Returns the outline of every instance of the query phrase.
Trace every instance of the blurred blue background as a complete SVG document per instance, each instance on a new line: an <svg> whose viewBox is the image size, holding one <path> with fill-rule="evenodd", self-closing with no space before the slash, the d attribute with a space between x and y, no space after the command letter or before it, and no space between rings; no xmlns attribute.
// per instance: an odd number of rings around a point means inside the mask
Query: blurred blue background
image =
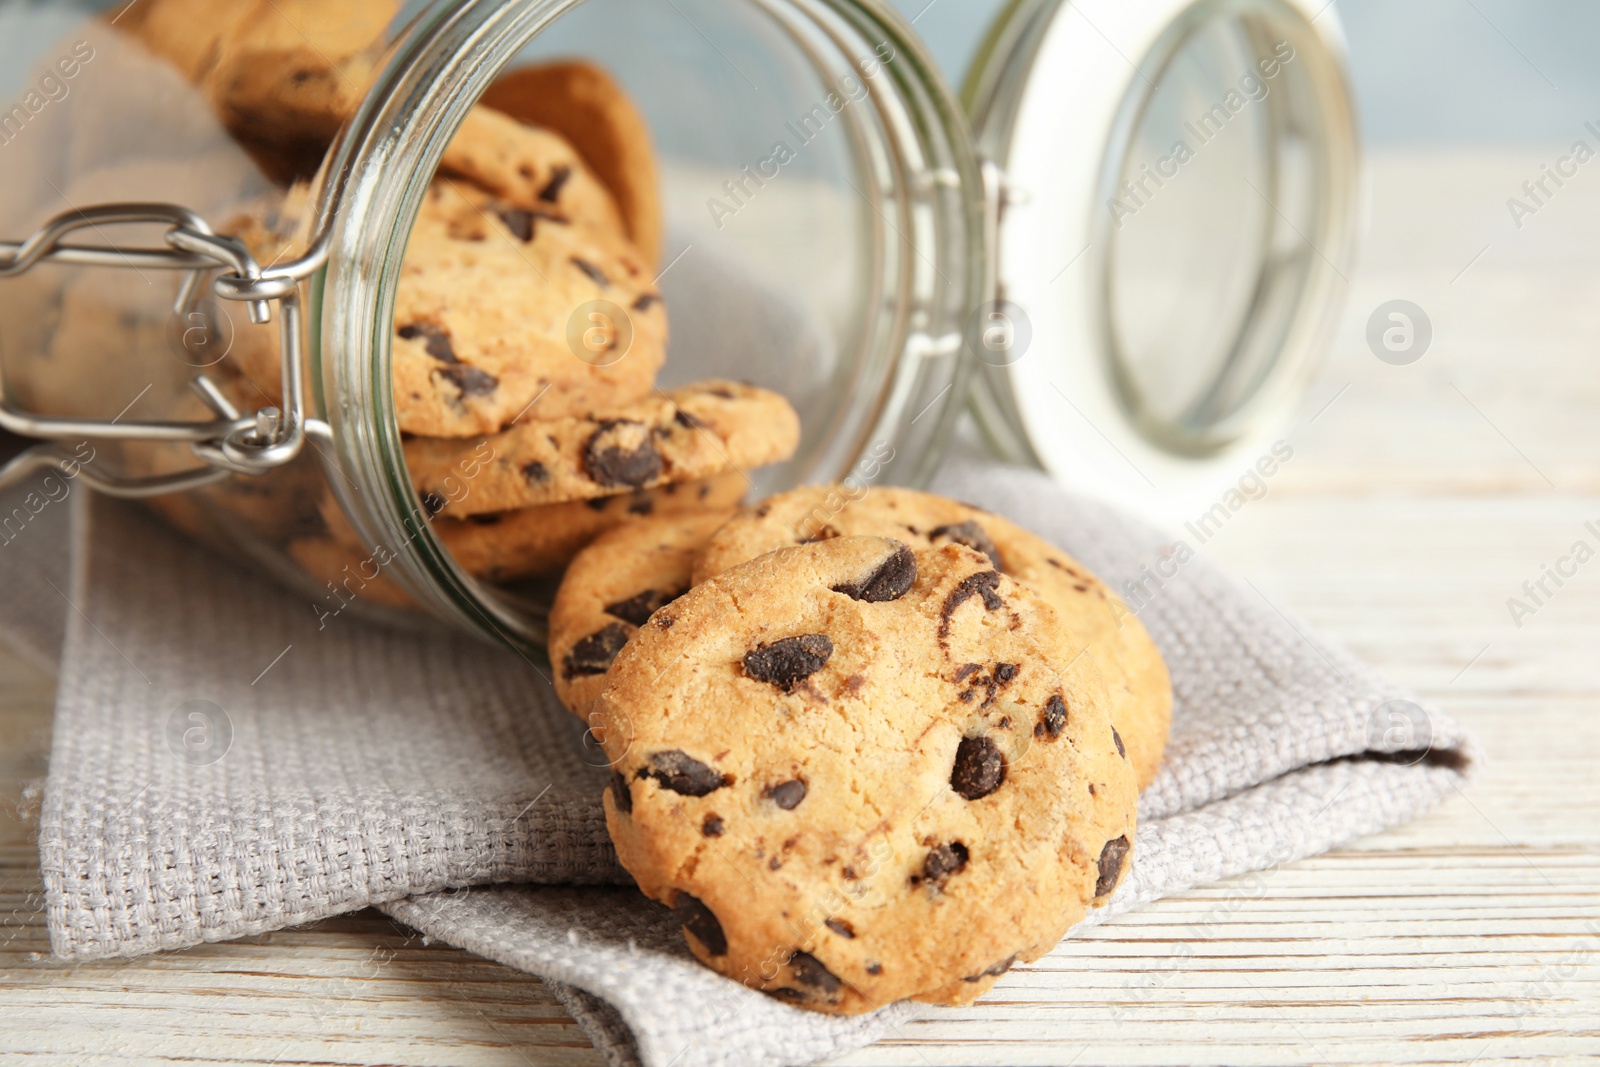
<svg viewBox="0 0 1600 1067"><path fill-rule="evenodd" d="M1334 6L1345 27L1364 136L1376 145L1404 142L1539 142L1580 136L1585 121L1600 120L1600 3L1595 0L1335 0ZM953 81L959 83L990 19L1004 7L1004 0L892 0L928 42Z"/></svg>
<svg viewBox="0 0 1600 1067"><path fill-rule="evenodd" d="M1334 0L1333 7L1345 25L1364 134L1375 145L1409 142L1457 143L1565 141L1580 134L1584 121L1600 120L1600 3L1595 0ZM1005 0L890 0L916 25L955 84L959 84L990 20L1004 7ZM7 3L8 13L51 37L46 27L64 31L74 20L73 4L35 3ZM25 45L21 34L0 41L0 91L23 84L26 66L17 54Z"/></svg>

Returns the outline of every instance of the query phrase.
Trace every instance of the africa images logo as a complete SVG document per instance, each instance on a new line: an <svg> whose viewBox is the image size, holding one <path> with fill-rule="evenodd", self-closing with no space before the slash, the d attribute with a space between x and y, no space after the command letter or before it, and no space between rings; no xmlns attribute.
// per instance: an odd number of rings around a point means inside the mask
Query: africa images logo
<svg viewBox="0 0 1600 1067"><path fill-rule="evenodd" d="M67 98L71 89L70 83L96 55L94 48L86 41L80 40L73 45L70 52L56 61L53 67L40 76L36 86L27 90L19 102L0 112L0 145L10 145L53 102L59 103Z"/></svg>
<svg viewBox="0 0 1600 1067"><path fill-rule="evenodd" d="M1142 163L1136 173L1128 173L1106 206L1114 223L1120 229L1127 219L1146 207L1166 184L1180 175L1182 168L1195 159L1201 150L1221 135L1233 119L1250 105L1265 100L1271 91L1271 83L1296 56L1293 46L1286 41L1278 41L1271 55L1259 60L1255 69L1248 70L1238 79L1237 88L1228 90L1224 97L1194 119L1182 123L1187 135L1176 140L1167 154L1156 160L1154 164Z"/></svg>

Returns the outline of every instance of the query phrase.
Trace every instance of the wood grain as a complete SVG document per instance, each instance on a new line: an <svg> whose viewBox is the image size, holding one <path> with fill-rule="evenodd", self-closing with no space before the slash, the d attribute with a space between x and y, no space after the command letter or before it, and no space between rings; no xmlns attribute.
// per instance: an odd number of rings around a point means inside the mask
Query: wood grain
<svg viewBox="0 0 1600 1067"><path fill-rule="evenodd" d="M1094 931L1011 975L974 1007L936 1012L839 1064L1214 1064L1594 1062L1600 1038L1600 559L1581 570L1518 627L1505 603L1600 519L1600 359L1600 268L1592 249L1600 218L1600 182L1573 183L1521 232L1510 228L1502 204L1542 161L1531 153L1386 156L1373 162L1372 236L1337 343L1289 436L1296 459L1202 551L1477 730L1490 759L1477 785L1417 822L1324 856L1164 900ZM431 944L372 911L253 939L135 961L67 967L48 960L32 834L48 744L51 684L11 658L0 661L0 1054L22 1063L598 1064L599 1057L537 979ZM1362 340L1367 314L1393 296L1419 302L1435 321L1435 348L1410 368L1379 363Z"/></svg>

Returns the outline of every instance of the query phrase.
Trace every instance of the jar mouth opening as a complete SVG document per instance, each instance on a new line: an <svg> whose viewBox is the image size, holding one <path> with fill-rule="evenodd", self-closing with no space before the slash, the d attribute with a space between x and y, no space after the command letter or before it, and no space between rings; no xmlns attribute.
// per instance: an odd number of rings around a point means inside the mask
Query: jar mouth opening
<svg viewBox="0 0 1600 1067"><path fill-rule="evenodd" d="M335 490L363 538L389 547L397 578L431 610L530 652L542 643L553 578L494 584L466 572L447 550L406 466L391 378L391 338L402 259L436 166L469 111L501 73L540 59L594 56L597 33L640 62L605 61L647 114L662 164L668 235L657 280L674 315L664 387L713 376L749 380L784 393L801 413L802 447L795 460L749 478L752 494L850 476L871 460L874 477L909 483L925 477L965 397L959 326L976 299L982 271L981 220L969 198L978 166L962 122L928 61L897 18L877 5L818 0L751 0L712 25L700 11L720 6L708 0L665 8L679 22L673 39L618 41L615 4L604 0L529 0L525 3L440 5L410 24L368 103L367 141L340 146L329 166L349 176L333 222L332 251L313 319L324 323L312 370L334 430ZM669 109L664 102L691 91L701 93L705 107ZM682 64L678 46L707 50L705 67ZM787 141L796 160L773 168L772 146Z"/></svg>
<svg viewBox="0 0 1600 1067"><path fill-rule="evenodd" d="M1341 69L1307 16L1285 0L1199 0L1163 31L1142 61L1118 112L1103 166L1097 216L1100 338L1116 400L1124 416L1151 444L1176 456L1202 458L1218 454L1275 418L1319 352L1352 258L1356 146Z"/></svg>

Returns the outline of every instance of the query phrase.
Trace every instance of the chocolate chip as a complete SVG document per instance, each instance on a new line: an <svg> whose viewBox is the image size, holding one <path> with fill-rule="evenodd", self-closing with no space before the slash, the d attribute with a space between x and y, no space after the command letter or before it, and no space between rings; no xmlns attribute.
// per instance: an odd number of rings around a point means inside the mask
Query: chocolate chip
<svg viewBox="0 0 1600 1067"><path fill-rule="evenodd" d="M796 779L769 785L762 795L771 800L781 809L792 810L803 801L807 793L807 784L802 780Z"/></svg>
<svg viewBox="0 0 1600 1067"><path fill-rule="evenodd" d="M601 288L607 288L610 284L609 280L603 271L597 266L579 257L570 257L570 262L585 274Z"/></svg>
<svg viewBox="0 0 1600 1067"><path fill-rule="evenodd" d="M629 500L627 509L630 514L641 516L649 516L654 510L654 500L647 495L641 494Z"/></svg>
<svg viewBox="0 0 1600 1067"><path fill-rule="evenodd" d="M1008 663L998 663L995 668L993 676L996 683L1002 686L1009 684L1015 677L1018 669L1017 665Z"/></svg>
<svg viewBox="0 0 1600 1067"><path fill-rule="evenodd" d="M586 444L583 459L584 470L592 480L601 485L640 488L660 477L663 470L663 461L646 426L634 420L607 420L602 422Z"/></svg>
<svg viewBox="0 0 1600 1067"><path fill-rule="evenodd" d="M711 956L722 956L727 954L728 948L726 937L719 921L709 908L693 895L679 891L674 898L673 909L676 917L685 930L697 938Z"/></svg>
<svg viewBox="0 0 1600 1067"><path fill-rule="evenodd" d="M498 388L498 379L491 375L477 368L465 365L454 365L433 371L433 377L451 382L462 396L481 396L493 394Z"/></svg>
<svg viewBox="0 0 1600 1067"><path fill-rule="evenodd" d="M605 674L631 635L631 630L620 622L610 624L577 642L564 658L564 673L567 680L577 677Z"/></svg>
<svg viewBox="0 0 1600 1067"><path fill-rule="evenodd" d="M770 990L766 990L767 994L781 1001L796 1004L802 1004L808 1002L811 998L805 993L791 987L781 987Z"/></svg>
<svg viewBox="0 0 1600 1067"><path fill-rule="evenodd" d="M604 609L607 614L638 627L643 626L653 613L682 594L685 590L662 591L647 589L632 597L607 605Z"/></svg>
<svg viewBox="0 0 1600 1067"><path fill-rule="evenodd" d="M503 515L499 513L485 513L472 515L466 517L467 521L475 525L488 526L498 525L503 519Z"/></svg>
<svg viewBox="0 0 1600 1067"><path fill-rule="evenodd" d="M610 781L610 788L615 806L620 812L631 813L633 806L630 787L625 777L619 772L613 772Z"/></svg>
<svg viewBox="0 0 1600 1067"><path fill-rule="evenodd" d="M706 816L703 821L701 829L702 835L706 837L719 837L725 832L725 822L720 816L713 813Z"/></svg>
<svg viewBox="0 0 1600 1067"><path fill-rule="evenodd" d="M524 243L530 242L533 238L535 230L534 221L536 216L532 212L508 206L498 206L495 212L511 233Z"/></svg>
<svg viewBox="0 0 1600 1067"><path fill-rule="evenodd" d="M846 920L831 918L825 920L825 925L836 934L847 939L854 939L856 935L853 926Z"/></svg>
<svg viewBox="0 0 1600 1067"><path fill-rule="evenodd" d="M442 494L429 490L425 490L420 493L420 501L428 517L431 518L439 514L449 502Z"/></svg>
<svg viewBox="0 0 1600 1067"><path fill-rule="evenodd" d="M412 340L420 337L425 340L424 348L427 354L435 359L448 364L456 364L460 362L454 352L450 336L447 330L430 324L408 324L397 329L397 335L403 339Z"/></svg>
<svg viewBox="0 0 1600 1067"><path fill-rule="evenodd" d="M1003 570L1003 564L998 550L991 538L977 522L971 520L962 523L940 526L930 531L929 538L935 542L946 541L956 543L971 548L987 557L996 570Z"/></svg>
<svg viewBox="0 0 1600 1067"><path fill-rule="evenodd" d="M1053 740L1059 737L1067 722L1067 709L1064 701L1059 694L1054 694L1048 699L1039 721L1034 728L1034 737L1046 737Z"/></svg>
<svg viewBox="0 0 1600 1067"><path fill-rule="evenodd" d="M598 512L604 511L610 506L611 498L604 497L592 498L584 502L585 506L591 510Z"/></svg>
<svg viewBox="0 0 1600 1067"><path fill-rule="evenodd" d="M870 574L855 582L833 587L833 591L845 594L853 599L870 603L878 603L896 600L902 596L911 588L917 577L917 567L914 555L906 545L900 544L896 550Z"/></svg>
<svg viewBox="0 0 1600 1067"><path fill-rule="evenodd" d="M842 987L842 981L816 958L807 952L797 950L792 952L788 960L797 982L830 995L838 993Z"/></svg>
<svg viewBox="0 0 1600 1067"><path fill-rule="evenodd" d="M1125 835L1107 842L1104 846L1098 862L1098 876L1095 892L1095 897L1104 896L1115 888L1122 871L1123 865L1131 845Z"/></svg>
<svg viewBox="0 0 1600 1067"><path fill-rule="evenodd" d="M550 476L547 468L542 462L534 461L524 465L521 469L524 478L530 483L538 483L548 480Z"/></svg>
<svg viewBox="0 0 1600 1067"><path fill-rule="evenodd" d="M786 692L791 692L796 685L823 667L828 661L833 651L833 642L824 634L805 634L758 646L744 656L743 662L746 675L753 679L770 683Z"/></svg>
<svg viewBox="0 0 1600 1067"><path fill-rule="evenodd" d="M967 663L958 668L953 679L956 684L960 684L973 674L981 669L980 664L974 663Z"/></svg>
<svg viewBox="0 0 1600 1067"><path fill-rule="evenodd" d="M941 888L950 877L962 871L968 863L969 851L963 843L958 841L935 847L928 853L923 866L923 872L920 880L924 880L937 888ZM913 882L920 881L914 877Z"/></svg>
<svg viewBox="0 0 1600 1067"><path fill-rule="evenodd" d="M948 595L942 607L939 634L941 640L948 636L951 616L965 602L974 596L980 596L987 611L994 611L1004 606L1004 600L995 592L1001 577L996 571L984 571L970 575L962 580Z"/></svg>
<svg viewBox="0 0 1600 1067"><path fill-rule="evenodd" d="M661 299L656 293L642 293L631 305L632 310L643 312L647 310L654 305L661 302Z"/></svg>
<svg viewBox="0 0 1600 1067"><path fill-rule="evenodd" d="M1112 728L1113 739L1118 752L1122 758L1126 759L1127 755L1124 743L1116 729Z"/></svg>
<svg viewBox="0 0 1600 1067"><path fill-rule="evenodd" d="M882 974L882 964L876 961L867 962L865 969L867 974L875 976Z"/></svg>
<svg viewBox="0 0 1600 1067"><path fill-rule="evenodd" d="M545 186L538 193L539 199L548 203L556 203L563 188L572 175L572 167L564 165L559 165L553 168L551 177Z"/></svg>
<svg viewBox="0 0 1600 1067"><path fill-rule="evenodd" d="M963 982L976 983L988 977L996 977L1007 973L1016 962L1018 956L1014 955L995 964L975 975L963 977Z"/></svg>
<svg viewBox="0 0 1600 1067"><path fill-rule="evenodd" d="M639 775L653 778L662 787L679 794L694 797L704 796L724 786L727 780L714 769L679 750L668 750L652 754L649 759L650 767L649 771L641 771Z"/></svg>
<svg viewBox="0 0 1600 1067"><path fill-rule="evenodd" d="M674 415L674 420L681 426L686 429L700 429L705 428L705 423L697 417L690 413L679 408Z"/></svg>
<svg viewBox="0 0 1600 1067"><path fill-rule="evenodd" d="M1006 762L998 746L987 737L964 737L958 746L950 779L952 789L969 801L978 800L996 791L1005 780Z"/></svg>

